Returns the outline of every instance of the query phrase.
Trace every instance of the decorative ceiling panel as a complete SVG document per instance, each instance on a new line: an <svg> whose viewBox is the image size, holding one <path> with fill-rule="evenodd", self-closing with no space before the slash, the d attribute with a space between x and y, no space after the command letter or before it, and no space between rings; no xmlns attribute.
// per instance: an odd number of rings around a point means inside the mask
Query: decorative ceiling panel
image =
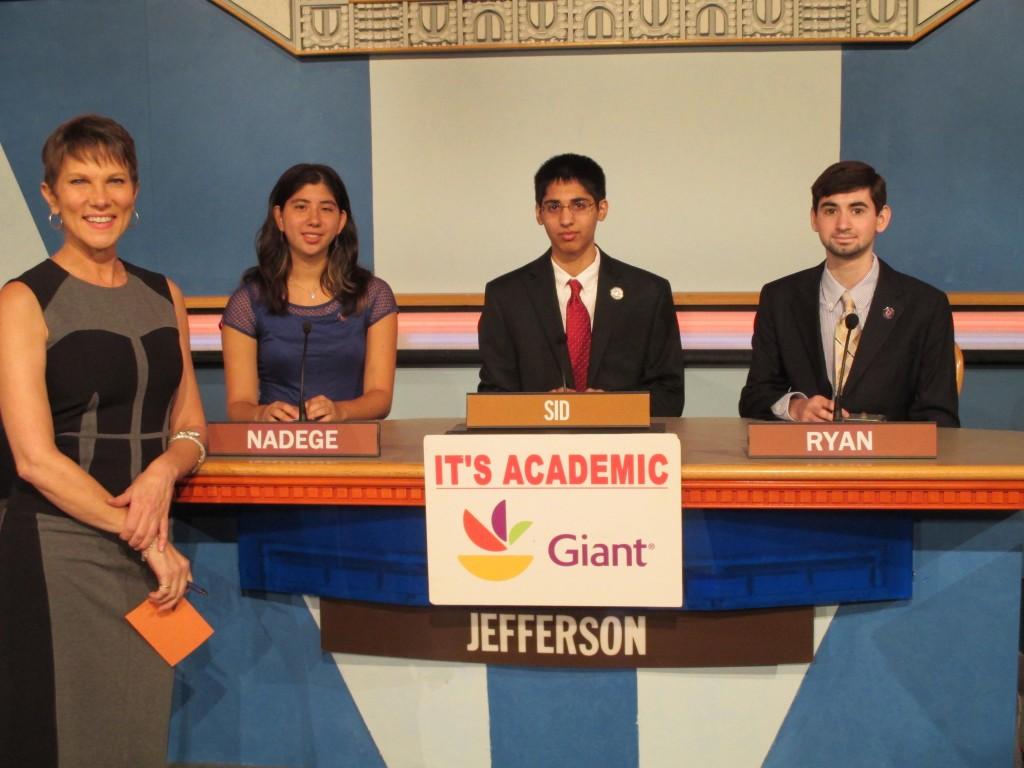
<svg viewBox="0 0 1024 768"><path fill-rule="evenodd" d="M296 56L390 53L457 52L630 46L686 46L776 44L910 43L918 40L977 0L345 0L210 0Z"/></svg>

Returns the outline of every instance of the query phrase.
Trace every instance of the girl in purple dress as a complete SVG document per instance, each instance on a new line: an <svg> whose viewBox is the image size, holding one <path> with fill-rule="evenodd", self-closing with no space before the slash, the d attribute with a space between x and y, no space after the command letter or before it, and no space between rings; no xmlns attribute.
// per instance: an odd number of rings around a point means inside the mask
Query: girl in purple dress
<svg viewBox="0 0 1024 768"><path fill-rule="evenodd" d="M338 174L326 165L300 164L285 171L270 194L266 219L256 238L257 266L248 269L226 307L221 328L229 419L240 421L295 421L303 404L308 420L333 421L385 418L390 411L393 396L397 335L397 305L389 285L358 264L358 238L347 192ZM300 372L305 344L304 403L300 404Z"/></svg>

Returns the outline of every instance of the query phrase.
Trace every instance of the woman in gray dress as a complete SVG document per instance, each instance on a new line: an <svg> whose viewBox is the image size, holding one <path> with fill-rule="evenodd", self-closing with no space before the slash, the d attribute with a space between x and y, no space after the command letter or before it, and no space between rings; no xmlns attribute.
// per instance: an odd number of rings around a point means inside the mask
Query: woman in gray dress
<svg viewBox="0 0 1024 768"><path fill-rule="evenodd" d="M181 291L168 279L120 260L117 240L134 221L138 181L134 142L125 128L107 118L87 114L59 126L44 144L42 193L50 210L50 224L63 230L63 246L52 256L0 290L0 410L18 472L0 536L0 754L9 766L123 766L165 766L173 671L124 620L124 615L146 598L169 612L182 597L191 578L190 565L169 539L169 509L175 482L198 467L204 457L205 422L190 355L186 312Z"/></svg>

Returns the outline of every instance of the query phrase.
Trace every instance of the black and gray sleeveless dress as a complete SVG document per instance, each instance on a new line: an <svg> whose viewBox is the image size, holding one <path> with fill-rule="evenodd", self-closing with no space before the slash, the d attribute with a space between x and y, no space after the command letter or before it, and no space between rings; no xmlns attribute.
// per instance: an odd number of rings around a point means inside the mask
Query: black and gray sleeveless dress
<svg viewBox="0 0 1024 768"><path fill-rule="evenodd" d="M0 765L23 768L96 768L165 766L173 671L123 619L157 584L138 554L115 536L77 522L50 503L33 486L17 479L0 530ZM94 477L112 495L118 495L165 448L170 409L183 369L172 298L165 277L125 263L127 284L107 289L77 279L49 259L16 278L33 291L43 311L48 333L45 377L57 448Z"/></svg>

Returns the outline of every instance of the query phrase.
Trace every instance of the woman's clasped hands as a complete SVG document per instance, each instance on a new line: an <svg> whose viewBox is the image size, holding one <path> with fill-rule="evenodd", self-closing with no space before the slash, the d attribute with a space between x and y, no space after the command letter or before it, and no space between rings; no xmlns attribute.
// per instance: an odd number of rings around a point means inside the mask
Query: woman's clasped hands
<svg viewBox="0 0 1024 768"><path fill-rule="evenodd" d="M161 611L172 610L185 593L192 579L190 561L180 553L172 543L168 543L163 551L155 547L144 552L146 562L158 580L158 589L148 594L148 599L157 605Z"/></svg>
<svg viewBox="0 0 1024 768"><path fill-rule="evenodd" d="M184 594L191 579L190 562L169 541L169 511L177 475L174 468L157 459L150 463L146 470L139 474L123 493L108 500L111 505L125 510L125 518L119 537L135 550L142 552L143 558L156 576L158 587L147 596L163 610L171 610Z"/></svg>

